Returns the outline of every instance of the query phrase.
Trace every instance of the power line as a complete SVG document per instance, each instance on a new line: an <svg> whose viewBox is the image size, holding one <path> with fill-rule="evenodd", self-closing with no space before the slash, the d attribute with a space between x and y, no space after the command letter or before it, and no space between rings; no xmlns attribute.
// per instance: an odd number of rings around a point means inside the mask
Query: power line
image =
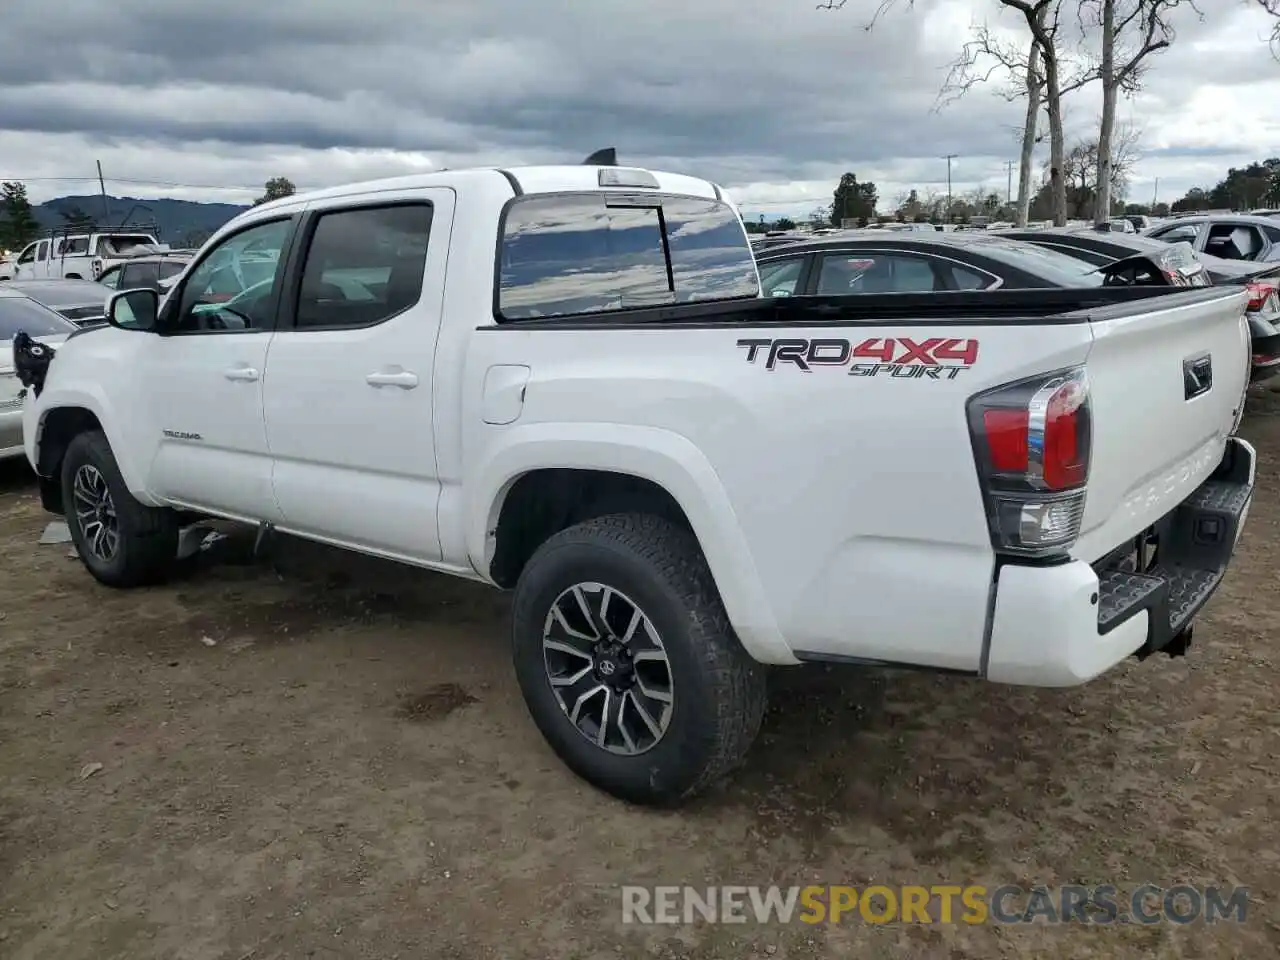
<svg viewBox="0 0 1280 960"><path fill-rule="evenodd" d="M254 185L224 185L197 184L139 178L111 176L105 179L115 183L164 187L185 189L259 191L263 189L262 184ZM27 177L4 175L0 175L0 181L13 181L27 183L95 183L99 180L97 176L76 177L62 176Z"/></svg>

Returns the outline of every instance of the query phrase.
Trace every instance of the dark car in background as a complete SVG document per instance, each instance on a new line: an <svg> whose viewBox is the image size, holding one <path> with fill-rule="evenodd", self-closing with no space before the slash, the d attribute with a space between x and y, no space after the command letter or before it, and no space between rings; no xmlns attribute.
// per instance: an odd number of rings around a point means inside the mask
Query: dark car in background
<svg viewBox="0 0 1280 960"><path fill-rule="evenodd" d="M105 302L113 291L97 282L79 279L46 278L8 281L6 288L17 292L56 312L79 327L105 323Z"/></svg>
<svg viewBox="0 0 1280 960"><path fill-rule="evenodd" d="M1196 257L1203 265L1215 285L1247 285L1250 297L1246 308L1253 347L1253 381L1267 379L1280 372L1280 263L1261 263L1256 261L1220 258L1200 252ZM1084 259L1101 267L1123 258L1159 252L1169 241L1151 237L1068 229L1002 231L1002 236L1037 245Z"/></svg>
<svg viewBox="0 0 1280 960"><path fill-rule="evenodd" d="M191 262L192 254L168 252L139 256L117 264L104 272L98 281L112 290L151 289L164 294Z"/></svg>
<svg viewBox="0 0 1280 960"><path fill-rule="evenodd" d="M855 231L775 248L757 254L762 296L839 295L856 293L921 292L1097 287L1114 284L1165 283L1164 278L1146 277L1153 269L1146 259L1108 275L1094 264L1066 253L982 231L907 233L876 231ZM1184 245L1180 248L1161 247L1161 258L1178 261L1185 274L1175 282L1203 286L1209 282Z"/></svg>

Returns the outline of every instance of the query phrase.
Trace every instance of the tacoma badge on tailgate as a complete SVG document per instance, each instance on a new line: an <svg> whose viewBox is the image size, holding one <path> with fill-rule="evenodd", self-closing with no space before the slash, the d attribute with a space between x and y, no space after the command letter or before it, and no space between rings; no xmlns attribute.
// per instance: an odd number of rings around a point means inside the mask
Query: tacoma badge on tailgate
<svg viewBox="0 0 1280 960"><path fill-rule="evenodd" d="M737 346L746 348L746 362L755 364L765 350L764 368L773 371L781 364L792 364L801 371L810 372L816 367L849 365L850 376L874 377L882 374L901 379L951 379L976 364L980 342L974 339L932 338L918 341L908 338L871 338L856 342L839 338L738 339Z"/></svg>

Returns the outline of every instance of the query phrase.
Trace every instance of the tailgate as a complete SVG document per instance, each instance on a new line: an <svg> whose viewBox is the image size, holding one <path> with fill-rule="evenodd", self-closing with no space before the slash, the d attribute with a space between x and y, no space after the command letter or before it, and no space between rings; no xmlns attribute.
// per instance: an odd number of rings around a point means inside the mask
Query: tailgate
<svg viewBox="0 0 1280 960"><path fill-rule="evenodd" d="M1250 339L1244 312L1248 294L1242 289L1216 287L1176 293L1089 312L1094 341L1087 360L1092 416L1092 446L1082 530L1072 554L1090 563L1144 530L1185 500L1219 463L1227 438L1237 426L1249 377Z"/></svg>

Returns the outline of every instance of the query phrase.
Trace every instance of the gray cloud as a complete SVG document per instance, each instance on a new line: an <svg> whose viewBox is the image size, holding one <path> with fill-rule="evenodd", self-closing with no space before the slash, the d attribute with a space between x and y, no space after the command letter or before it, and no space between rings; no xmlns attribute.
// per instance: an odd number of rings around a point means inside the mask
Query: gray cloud
<svg viewBox="0 0 1280 960"><path fill-rule="evenodd" d="M222 0L215 4L159 4L137 0L62 0L55 18L41 0L9 0L0 29L0 131L44 137L72 134L115 148L144 141L167 151L214 142L223 158L273 151L396 150L423 153L442 166L576 159L601 145L616 145L626 160L705 174L730 184L827 179L842 168L887 173L896 181L939 180L939 156L959 153L974 179L1003 178L1003 159L1015 155L1021 107L979 90L939 114L930 110L967 18L953 13L962 0L918 0L913 13L886 17L872 34L862 29L873 0L851 0L845 12L818 12L814 0L491 0L483 4L373 0L361 6L338 0ZM1143 117L1144 127L1177 110L1205 79L1232 84L1253 70L1220 71L1193 44L1215 26L1191 17L1181 25L1179 42L1151 72L1161 80ZM1096 110L1088 96L1070 108L1069 121L1080 132L1092 126ZM1210 155L1168 148L1162 158Z"/></svg>

